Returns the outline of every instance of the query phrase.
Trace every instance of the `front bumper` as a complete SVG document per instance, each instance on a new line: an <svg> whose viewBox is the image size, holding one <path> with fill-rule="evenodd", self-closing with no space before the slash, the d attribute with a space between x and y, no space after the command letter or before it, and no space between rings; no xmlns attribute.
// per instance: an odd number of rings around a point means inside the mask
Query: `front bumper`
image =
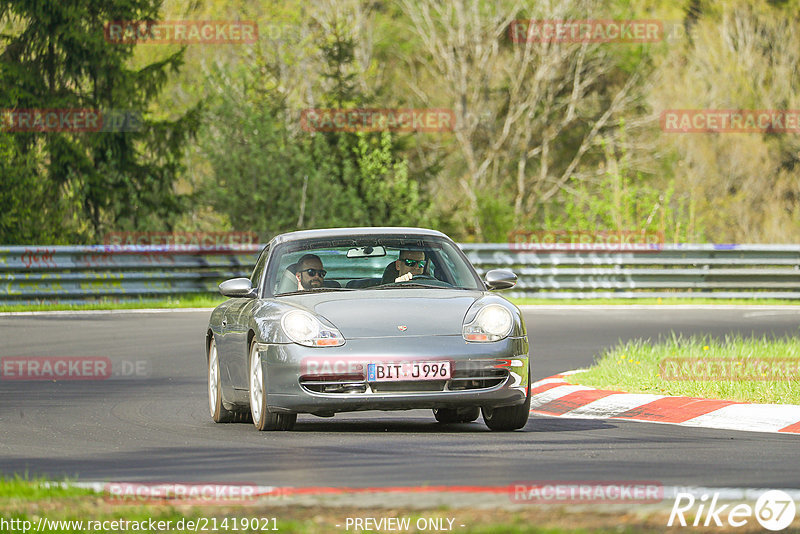
<svg viewBox="0 0 800 534"><path fill-rule="evenodd" d="M426 408L450 408L472 406L496 407L520 404L526 400L529 377L528 342L525 337L509 338L495 343L468 343L459 335L348 339L344 346L319 348L306 347L295 344L257 344L267 384L267 403L272 411L330 415L336 412L371 410L400 410ZM409 382L370 382L366 380L365 364L379 362L436 361L447 360L451 362L453 380Z"/></svg>

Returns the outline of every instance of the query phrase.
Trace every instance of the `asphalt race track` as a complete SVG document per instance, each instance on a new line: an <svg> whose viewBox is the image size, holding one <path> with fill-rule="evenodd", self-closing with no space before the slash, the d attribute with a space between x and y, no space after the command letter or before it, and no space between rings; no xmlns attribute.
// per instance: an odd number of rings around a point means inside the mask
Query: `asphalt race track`
<svg viewBox="0 0 800 534"><path fill-rule="evenodd" d="M0 381L0 472L94 481L231 482L286 486L374 487L430 485L508 485L515 481L554 480L583 481L655 481L674 486L800 488L799 436L691 428L650 423L532 417L523 432L491 433L481 421L448 427L437 424L429 411L339 414L329 420L301 414L293 432L256 432L250 424L214 424L208 415L203 340L209 311L0 317L0 357L83 356L109 357L114 375L104 380L74 381ZM524 312L532 347L534 379L589 365L602 349L631 338L657 338L673 331L685 334L800 335L800 311L749 309L624 309L538 309Z"/></svg>

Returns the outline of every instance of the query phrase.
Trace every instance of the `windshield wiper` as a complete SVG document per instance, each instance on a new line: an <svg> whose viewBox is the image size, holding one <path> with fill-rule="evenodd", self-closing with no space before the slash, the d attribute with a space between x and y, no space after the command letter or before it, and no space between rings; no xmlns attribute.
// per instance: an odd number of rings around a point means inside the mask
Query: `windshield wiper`
<svg viewBox="0 0 800 534"><path fill-rule="evenodd" d="M402 283L393 283L385 284L373 287L370 289L388 289L411 288L424 288L447 289L451 289L454 287L450 286L431 285L420 283L410 283L404 282Z"/></svg>
<svg viewBox="0 0 800 534"><path fill-rule="evenodd" d="M355 290L354 288L340 287L332 287L324 286L322 287L316 288L312 288L311 291L351 291Z"/></svg>

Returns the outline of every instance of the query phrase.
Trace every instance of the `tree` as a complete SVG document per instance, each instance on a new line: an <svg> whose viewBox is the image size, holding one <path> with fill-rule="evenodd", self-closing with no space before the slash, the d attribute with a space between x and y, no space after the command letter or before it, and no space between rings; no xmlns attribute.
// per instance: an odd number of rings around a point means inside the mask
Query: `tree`
<svg viewBox="0 0 800 534"><path fill-rule="evenodd" d="M66 242L67 237L64 233L61 224L64 218L63 207L65 203L54 190L47 188L45 182L39 178L40 169L32 153L22 154L18 151L13 136L0 132L0 178L2 182L0 189L0 243L35 243L39 242L56 243Z"/></svg>
<svg viewBox="0 0 800 534"><path fill-rule="evenodd" d="M693 109L702 110L791 110L800 109L800 22L795 1L782 6L764 2L736 1L698 9L695 2L687 17L692 23L687 38L673 46L658 67L656 80L649 98L655 110ZM675 185L690 201L688 226L695 238L709 238L717 242L797 242L800 228L800 145L796 133L666 133L661 136L660 156L676 160Z"/></svg>
<svg viewBox="0 0 800 534"><path fill-rule="evenodd" d="M226 216L231 227L256 231L264 240L277 233L298 229L318 227L425 224L429 209L414 181L409 178L405 162L396 155L391 134L384 132L380 134L349 133L328 138L324 134L295 131L290 125L297 115L286 108L275 95L258 95L246 88L260 86L253 72L244 72L234 87L227 85L209 110L200 140L212 172L200 189L200 198L210 201L215 209Z"/></svg>
<svg viewBox="0 0 800 534"><path fill-rule="evenodd" d="M390 132L370 133L338 131L318 134L326 140L330 151L319 163L327 167L327 175L341 185L343 194L353 199L347 204L357 208L361 224L376 226L387 225L409 225L409 215L413 215L414 224L424 224L429 215L429 205L420 197L418 184L409 178L407 161L397 154L398 150ZM325 36L320 48L324 66L321 73L327 87L320 99L324 105L339 108L367 108L373 100L371 95L365 95L359 88L357 74L359 70L355 55L357 47L351 26L334 7L320 14L321 26L326 29Z"/></svg>
<svg viewBox="0 0 800 534"><path fill-rule="evenodd" d="M287 90L296 78L297 64L307 71L318 72L317 85L309 87L305 107L328 108L357 108L367 106L370 101L359 81L358 48L339 4L323 4L313 8L313 45L303 49L305 54L296 55L298 48L284 51L267 43L254 52L254 61L231 76L219 70L212 75L213 103L201 138L204 151L213 170L202 190L234 228L255 230L265 239L279 232L312 227L335 226L426 225L431 206L414 179L409 176L407 163L400 154L396 136L389 132L311 132L301 130L295 92ZM302 36L307 30L297 29Z"/></svg>
<svg viewBox="0 0 800 534"><path fill-rule="evenodd" d="M175 183L182 169L182 152L197 123L197 108L173 120L147 118L148 104L154 99L167 81L169 72L176 72L182 63L183 49L136 70L128 66L135 44L116 44L106 40L103 30L105 22L156 20L162 0L82 0L66 3L20 0L6 0L0 8L0 18L12 31L1 36L5 46L0 56L0 109L13 110L91 109L103 112L122 110L138 127L137 131L81 131L16 132L9 138L11 158L18 169L36 169L41 188L56 204L56 208L45 207L43 211L16 210L32 220L31 231L5 226L0 240L11 243L47 241L54 238L75 243L97 240L108 230L162 230L169 227L184 205L175 191ZM31 200L18 187L13 198L5 200L18 207ZM61 227L55 234L50 228L56 215Z"/></svg>
<svg viewBox="0 0 800 534"><path fill-rule="evenodd" d="M421 41L426 54L411 60L410 70L429 74L408 81L425 106L453 108L456 116L455 136L460 155L454 194L459 193L469 201L463 217L477 240L485 238L484 223L495 223L504 203L507 220L518 226L531 220L531 214L539 207L572 190L571 186L598 174L584 163L603 136L618 139L617 119L628 113L627 126L629 131L649 122L633 113L641 99L634 89L642 78L637 67L624 69L625 54L615 55L605 46L589 43L541 43L523 39L514 43L508 33L515 19L581 20L589 13L600 19L591 1L563 0L539 3L529 11L519 2L400 0L415 34ZM487 220L481 214L495 214Z"/></svg>

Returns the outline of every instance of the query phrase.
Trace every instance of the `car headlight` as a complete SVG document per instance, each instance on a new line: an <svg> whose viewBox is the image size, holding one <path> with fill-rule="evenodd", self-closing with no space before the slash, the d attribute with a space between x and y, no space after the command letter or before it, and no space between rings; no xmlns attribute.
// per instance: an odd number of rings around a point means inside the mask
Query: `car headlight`
<svg viewBox="0 0 800 534"><path fill-rule="evenodd" d="M310 313L300 310L294 310L285 314L281 320L281 326L288 337L294 342L306 346L316 347L335 346L343 345L345 341L343 336L336 328L322 324L315 316Z"/></svg>
<svg viewBox="0 0 800 534"><path fill-rule="evenodd" d="M470 323L464 325L462 334L464 339L468 341L479 342L491 342L500 340L508 336L511 331L513 324L513 318L511 314L505 307L496 304L492 304L481 309Z"/></svg>

